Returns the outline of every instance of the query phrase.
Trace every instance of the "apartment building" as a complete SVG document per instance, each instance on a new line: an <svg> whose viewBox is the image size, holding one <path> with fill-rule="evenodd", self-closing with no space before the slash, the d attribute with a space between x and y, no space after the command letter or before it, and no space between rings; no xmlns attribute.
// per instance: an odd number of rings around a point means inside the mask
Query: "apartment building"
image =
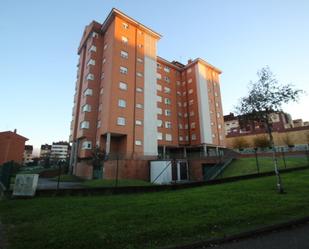
<svg viewBox="0 0 309 249"><path fill-rule="evenodd" d="M219 80L220 70L200 58L190 61L185 65L176 61L171 62L157 56L157 43L162 36L116 9L112 10L103 24L94 21L85 28L78 50L79 57L71 126L72 157L71 162L75 174L81 176L90 176L92 171L91 162L94 147L98 147L111 156L117 154L133 161L125 166L133 177L136 172L146 171L147 160L139 161L140 158L149 159L156 158L159 154L164 156L167 150L185 151L191 149L200 149L206 151L211 147L217 148L225 146L224 125Z"/></svg>
<svg viewBox="0 0 309 249"><path fill-rule="evenodd" d="M54 161L64 161L68 159L70 155L70 144L67 142L59 141L61 142L53 142L51 146L50 155L50 159Z"/></svg>
<svg viewBox="0 0 309 249"><path fill-rule="evenodd" d="M29 163L33 162L33 146L31 145L25 145L24 149L23 158L23 164L25 164L25 165Z"/></svg>
<svg viewBox="0 0 309 249"><path fill-rule="evenodd" d="M40 158L42 159L51 157L50 156L52 146L47 144L43 144L42 146L41 144L40 151Z"/></svg>

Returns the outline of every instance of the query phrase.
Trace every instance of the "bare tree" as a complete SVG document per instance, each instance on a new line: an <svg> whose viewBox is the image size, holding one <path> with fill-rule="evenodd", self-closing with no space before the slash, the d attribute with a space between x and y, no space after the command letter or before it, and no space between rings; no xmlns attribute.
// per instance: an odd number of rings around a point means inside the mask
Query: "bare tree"
<svg viewBox="0 0 309 249"><path fill-rule="evenodd" d="M237 148L240 151L244 149L249 147L249 143L242 137L238 137L233 140L233 145L232 143L233 148Z"/></svg>
<svg viewBox="0 0 309 249"><path fill-rule="evenodd" d="M283 111L282 110L282 104L291 102L292 101L297 101L302 91L298 89L294 89L293 85L289 84L285 85L280 85L273 74L268 67L263 67L257 74L259 78L257 82L251 82L250 84L248 96L241 98L239 103L236 109L237 114L239 114L241 118L240 123L244 124L250 122L255 121L263 124L269 137L270 146L272 147L273 155L273 160L276 174L277 178L277 187L279 193L284 193L281 180L280 174L278 168L277 160L276 156L275 151L274 141L272 133L272 123L271 114Z"/></svg>

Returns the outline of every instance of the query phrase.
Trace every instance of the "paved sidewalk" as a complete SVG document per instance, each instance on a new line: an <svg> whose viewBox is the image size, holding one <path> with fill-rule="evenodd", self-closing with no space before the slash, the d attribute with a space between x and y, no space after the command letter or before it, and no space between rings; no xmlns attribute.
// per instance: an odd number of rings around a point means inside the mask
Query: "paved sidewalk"
<svg viewBox="0 0 309 249"><path fill-rule="evenodd" d="M238 241L220 245L215 245L206 248L227 249L309 249L309 223L302 225L286 230L272 232L272 233Z"/></svg>
<svg viewBox="0 0 309 249"><path fill-rule="evenodd" d="M39 178L38 183L37 189L56 189L57 187L57 181L54 181L48 178ZM60 182L59 186L60 190L61 188L63 189L74 188L78 189L79 188L83 188L83 186L78 182Z"/></svg>

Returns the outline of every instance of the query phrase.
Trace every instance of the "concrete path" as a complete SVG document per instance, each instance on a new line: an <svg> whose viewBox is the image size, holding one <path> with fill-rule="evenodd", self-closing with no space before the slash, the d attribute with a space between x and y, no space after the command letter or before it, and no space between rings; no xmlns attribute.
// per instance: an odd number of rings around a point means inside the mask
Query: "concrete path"
<svg viewBox="0 0 309 249"><path fill-rule="evenodd" d="M220 245L214 245L207 248L226 249L309 249L309 223L303 225L286 230L272 232L272 233L238 241Z"/></svg>
<svg viewBox="0 0 309 249"><path fill-rule="evenodd" d="M48 178L39 178L38 183L37 189L56 189L57 187L57 181L54 181ZM64 189L73 188L83 188L83 187L80 183L76 182L60 182L59 187L60 188Z"/></svg>

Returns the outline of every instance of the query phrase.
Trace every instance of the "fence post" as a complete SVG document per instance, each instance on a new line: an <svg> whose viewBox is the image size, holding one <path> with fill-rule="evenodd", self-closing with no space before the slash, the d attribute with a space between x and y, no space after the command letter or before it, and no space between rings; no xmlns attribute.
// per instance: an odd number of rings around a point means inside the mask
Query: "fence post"
<svg viewBox="0 0 309 249"><path fill-rule="evenodd" d="M118 176L119 162L119 155L117 152L116 159L116 173L115 186L117 189L118 185Z"/></svg>
<svg viewBox="0 0 309 249"><path fill-rule="evenodd" d="M258 175L260 173L260 169L259 164L257 152L258 148L254 148L256 163L256 164Z"/></svg>
<svg viewBox="0 0 309 249"><path fill-rule="evenodd" d="M285 157L284 149L282 146L281 150L282 154L282 158L284 163L285 170L287 167Z"/></svg>
<svg viewBox="0 0 309 249"><path fill-rule="evenodd" d="M309 165L309 144L307 144L306 152L308 153L306 153L307 155L308 167Z"/></svg>

